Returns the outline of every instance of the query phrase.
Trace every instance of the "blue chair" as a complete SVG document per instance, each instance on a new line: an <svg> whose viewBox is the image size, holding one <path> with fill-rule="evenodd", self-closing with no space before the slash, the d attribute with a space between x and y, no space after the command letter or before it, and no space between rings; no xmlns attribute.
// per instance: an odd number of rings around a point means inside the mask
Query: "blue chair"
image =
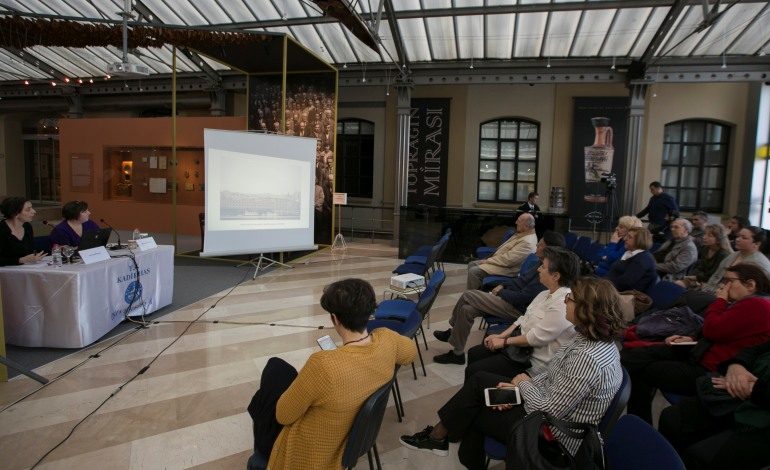
<svg viewBox="0 0 770 470"><path fill-rule="evenodd" d="M413 310L417 310L421 318L421 322L419 328L423 338L426 351L428 348L422 323L427 318L429 328L430 324L430 311L435 300L446 277L444 270L436 270L418 299L416 303L408 299L394 299L386 300L380 303L375 311L374 316L377 319L397 318L406 319Z"/></svg>
<svg viewBox="0 0 770 470"><path fill-rule="evenodd" d="M630 396L631 388L630 376L623 366L622 371L623 375L620 387L616 393L598 425L598 430L604 439L611 435L620 416L626 407ZM485 437L484 443L484 447L487 458L486 463L488 467L490 460L504 460L506 453L506 445L490 437ZM610 467L614 470L614 466Z"/></svg>
<svg viewBox="0 0 770 470"><path fill-rule="evenodd" d="M605 451L605 458L609 468L616 470L647 470L651 469L670 470L685 470L684 464L674 448L660 433L639 417L632 415L624 415L618 421L613 433L606 439L604 447Z"/></svg>
<svg viewBox="0 0 770 470"><path fill-rule="evenodd" d="M426 264L434 245L429 245L427 250L424 250L424 247L420 247L416 252L406 258L404 262L406 264L414 263L419 264ZM445 248L448 243L451 233L449 229L446 234L440 238L436 244L440 245L438 253L436 257L438 260L443 252L443 248Z"/></svg>
<svg viewBox="0 0 770 470"><path fill-rule="evenodd" d="M571 250L574 246L578 238L578 235L573 232L572 232L567 231L564 235L565 241L565 248L569 249Z"/></svg>
<svg viewBox="0 0 770 470"><path fill-rule="evenodd" d="M499 246L503 244L511 238L515 233L515 229L509 229L504 233L502 237L501 242L497 247L486 247L488 246L480 247L476 248L476 258L481 259L487 258L492 255L496 251Z"/></svg>
<svg viewBox="0 0 770 470"><path fill-rule="evenodd" d="M672 405L676 405L684 399L686 397L683 395L681 395L671 392L660 390L665 399Z"/></svg>
<svg viewBox="0 0 770 470"><path fill-rule="evenodd" d="M572 250L579 258L584 259L587 251L592 241L589 237L579 236L575 244L572 249Z"/></svg>
<svg viewBox="0 0 770 470"><path fill-rule="evenodd" d="M427 378L427 375L416 334L420 330L421 324L421 318L419 312L414 307L405 318L400 316L384 318L374 318L367 323L367 330L370 332L377 328L384 327L392 330L403 336L408 337L414 340L417 347L418 354L424 374ZM417 378L414 363L412 365L415 381Z"/></svg>
<svg viewBox="0 0 770 470"><path fill-rule="evenodd" d="M595 242L591 243L586 253L585 261L590 263L596 266L601 260L601 254L604 248L604 245L600 243L595 241Z"/></svg>
<svg viewBox="0 0 770 470"><path fill-rule="evenodd" d="M342 467L349 469L355 467L360 456L367 454L370 470L374 469L372 457L374 456L378 470L382 468L376 445L376 439L380 429L387 405L389 391L393 385L393 378L377 390L366 400L357 414L350 429L342 458Z"/></svg>
<svg viewBox="0 0 770 470"><path fill-rule="evenodd" d="M410 254L413 256L427 256L430 252L433 245L422 245L415 250ZM442 238L445 237L449 238L452 232L451 228L447 228Z"/></svg>
<svg viewBox="0 0 770 470"><path fill-rule="evenodd" d="M249 458L247 462L247 470L266 470L268 461L255 449L253 454Z"/></svg>
<svg viewBox="0 0 770 470"><path fill-rule="evenodd" d="M655 284L646 292L652 300L652 304L649 310L654 311L668 308L672 306L676 301L686 290L685 288L669 281L660 281Z"/></svg>
<svg viewBox="0 0 770 470"><path fill-rule="evenodd" d="M438 243L432 247L432 248L424 263L414 263L416 262L409 263L405 262L395 268L392 272L399 275L410 273L424 276L426 279L430 277L431 270L435 269L435 265L442 248L442 243Z"/></svg>

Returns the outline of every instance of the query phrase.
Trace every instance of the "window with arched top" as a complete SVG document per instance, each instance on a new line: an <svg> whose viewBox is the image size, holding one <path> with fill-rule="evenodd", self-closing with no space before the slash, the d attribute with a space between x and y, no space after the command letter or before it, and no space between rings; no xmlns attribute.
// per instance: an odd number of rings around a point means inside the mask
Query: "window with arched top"
<svg viewBox="0 0 770 470"><path fill-rule="evenodd" d="M675 197L681 209L686 211L699 210L710 212L723 212L723 206L727 164L730 141L730 127L715 121L696 119L668 123L665 127L660 181L668 193Z"/></svg>
<svg viewBox="0 0 770 470"><path fill-rule="evenodd" d="M374 132L374 123L366 120L350 118L338 121L337 125L336 179L335 192L347 193L349 197L371 198L373 193Z"/></svg>
<svg viewBox="0 0 770 470"><path fill-rule="evenodd" d="M527 200L528 193L536 190L537 182L539 123L529 120L517 118L502 118L481 123L480 138L477 201L494 202L522 202Z"/></svg>

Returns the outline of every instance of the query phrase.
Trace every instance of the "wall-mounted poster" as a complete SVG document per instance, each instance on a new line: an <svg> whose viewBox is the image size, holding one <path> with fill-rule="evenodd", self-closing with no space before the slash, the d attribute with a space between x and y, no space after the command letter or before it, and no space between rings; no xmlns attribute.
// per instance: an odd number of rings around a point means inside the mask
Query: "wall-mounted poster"
<svg viewBox="0 0 770 470"><path fill-rule="evenodd" d="M70 187L71 191L84 192L91 192L93 189L93 179L92 175L93 171L93 158L92 154L82 154L74 153L70 155L71 181Z"/></svg>
<svg viewBox="0 0 770 470"><path fill-rule="evenodd" d="M629 113L628 98L622 97L587 97L574 99L574 106L571 163L571 177L567 207L572 220L571 228L581 230L593 230L595 221L597 230L605 230L615 226L617 219L623 214L618 214L620 192L618 186L623 181L625 170L627 122Z"/></svg>

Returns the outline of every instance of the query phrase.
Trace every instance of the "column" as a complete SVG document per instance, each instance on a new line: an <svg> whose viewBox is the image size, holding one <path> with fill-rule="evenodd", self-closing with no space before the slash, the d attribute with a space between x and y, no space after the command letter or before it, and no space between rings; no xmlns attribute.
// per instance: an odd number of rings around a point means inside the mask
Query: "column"
<svg viewBox="0 0 770 470"><path fill-rule="evenodd" d="M639 185L638 179L640 172L639 168L643 135L643 122L645 110L645 99L648 88L648 83L632 82L629 86L630 98L628 124L628 132L626 152L626 170L621 189L620 215L635 214L637 210L635 203L636 191Z"/></svg>
<svg viewBox="0 0 770 470"><path fill-rule="evenodd" d="M398 247L400 231L400 207L407 204L407 194L409 155L409 140L411 105L411 94L413 83L406 81L400 81L396 83L397 101L396 162L397 161L395 176L394 219L392 245Z"/></svg>

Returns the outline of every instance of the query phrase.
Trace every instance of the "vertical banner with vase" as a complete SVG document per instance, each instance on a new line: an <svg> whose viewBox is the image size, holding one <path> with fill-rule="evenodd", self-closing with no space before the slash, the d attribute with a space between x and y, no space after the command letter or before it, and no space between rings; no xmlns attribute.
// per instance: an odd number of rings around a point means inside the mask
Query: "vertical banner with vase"
<svg viewBox="0 0 770 470"><path fill-rule="evenodd" d="M409 139L408 191L407 206L424 205L436 207L444 207L446 203L446 182L447 178L450 100L445 98L437 99L411 99L411 117Z"/></svg>
<svg viewBox="0 0 770 470"><path fill-rule="evenodd" d="M618 182L622 182L625 170L626 134L628 114L628 97L587 97L574 99L573 130L570 174L583 176L570 179L568 206L572 221L572 228L580 230L589 230L594 228L593 220L599 230L613 225L621 214L617 214L619 192L617 186Z"/></svg>

